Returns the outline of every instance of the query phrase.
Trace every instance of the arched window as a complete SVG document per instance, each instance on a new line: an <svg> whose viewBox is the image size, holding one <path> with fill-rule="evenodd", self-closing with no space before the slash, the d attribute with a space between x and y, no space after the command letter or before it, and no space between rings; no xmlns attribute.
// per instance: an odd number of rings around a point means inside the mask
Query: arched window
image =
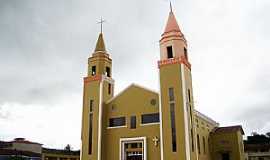
<svg viewBox="0 0 270 160"><path fill-rule="evenodd" d="M197 141L198 153L200 154L201 153L200 140L199 134L197 134Z"/></svg>

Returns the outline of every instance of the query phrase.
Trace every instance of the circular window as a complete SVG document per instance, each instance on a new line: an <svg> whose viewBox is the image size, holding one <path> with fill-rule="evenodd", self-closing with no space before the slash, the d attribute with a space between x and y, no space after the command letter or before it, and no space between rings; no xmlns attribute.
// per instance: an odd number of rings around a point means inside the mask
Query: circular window
<svg viewBox="0 0 270 160"><path fill-rule="evenodd" d="M156 105L156 99L151 99L150 104L152 105Z"/></svg>

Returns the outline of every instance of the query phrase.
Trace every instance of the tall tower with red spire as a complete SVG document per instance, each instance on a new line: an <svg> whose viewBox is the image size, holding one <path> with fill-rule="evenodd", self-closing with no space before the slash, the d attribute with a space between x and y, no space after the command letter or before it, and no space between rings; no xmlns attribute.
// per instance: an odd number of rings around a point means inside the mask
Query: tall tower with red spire
<svg viewBox="0 0 270 160"><path fill-rule="evenodd" d="M172 10L171 8L165 30L161 37L160 44L160 60L158 61L160 84L160 104L161 123L160 127L161 143L161 156L163 160L193 160L197 159L196 145L195 138L196 132L193 123L194 119L193 112L194 107L193 104L191 72L191 65L189 61L188 55L187 42L177 22Z"/></svg>

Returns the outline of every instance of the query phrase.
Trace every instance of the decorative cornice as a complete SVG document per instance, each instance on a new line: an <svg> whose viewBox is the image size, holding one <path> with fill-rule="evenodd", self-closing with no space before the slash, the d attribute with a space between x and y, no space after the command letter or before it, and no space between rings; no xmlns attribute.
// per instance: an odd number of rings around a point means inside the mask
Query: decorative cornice
<svg viewBox="0 0 270 160"><path fill-rule="evenodd" d="M112 59L105 55L101 55L97 56L93 56L88 58L88 59L90 62L99 60L103 60L112 61Z"/></svg>
<svg viewBox="0 0 270 160"><path fill-rule="evenodd" d="M97 51L92 54L93 57L102 56L109 57L109 54L107 52L103 51Z"/></svg>
<svg viewBox="0 0 270 160"><path fill-rule="evenodd" d="M162 34L162 38L161 38L160 42L164 41L165 39L169 39L173 38L179 40L184 40L182 41L186 42L186 40L184 36L181 32L174 32L177 34Z"/></svg>
<svg viewBox="0 0 270 160"><path fill-rule="evenodd" d="M181 57L179 58L172 58L164 60L162 60L158 61L158 67L160 68L167 65L176 64L183 64L189 68L191 71L191 64L187 61L185 57Z"/></svg>
<svg viewBox="0 0 270 160"><path fill-rule="evenodd" d="M164 40L166 39L164 39L160 40L160 44L163 44L169 41L180 40L184 42L185 44L186 45L187 45L185 40L181 38L177 37L173 38Z"/></svg>
<svg viewBox="0 0 270 160"><path fill-rule="evenodd" d="M102 77L102 75L96 75L94 76L84 77L84 83L88 83L94 81L101 81Z"/></svg>
<svg viewBox="0 0 270 160"><path fill-rule="evenodd" d="M96 75L94 76L84 77L84 83L87 83L95 81L99 81L103 80L108 82L112 84L114 84L114 80L112 78L108 77L105 75Z"/></svg>

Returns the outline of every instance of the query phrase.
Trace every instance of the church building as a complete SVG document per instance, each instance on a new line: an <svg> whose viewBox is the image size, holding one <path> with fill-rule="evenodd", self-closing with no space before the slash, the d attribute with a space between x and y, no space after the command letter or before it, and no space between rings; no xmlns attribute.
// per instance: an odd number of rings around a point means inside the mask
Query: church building
<svg viewBox="0 0 270 160"><path fill-rule="evenodd" d="M157 69L159 72L159 93L136 84L132 84L118 94L114 96L114 86L115 82L112 73L112 60L109 53L106 50L102 31L99 35L94 51L88 60L88 75L84 78L83 101L82 128L81 135L82 144L81 153L81 160L244 160L243 140L242 137L244 132L241 126L234 126L220 127L218 123L205 115L195 110L194 106L192 85L191 64L189 60L189 55L187 42L183 34L180 29L172 10L171 9L165 29L159 42L160 46L160 59L157 63Z"/></svg>

